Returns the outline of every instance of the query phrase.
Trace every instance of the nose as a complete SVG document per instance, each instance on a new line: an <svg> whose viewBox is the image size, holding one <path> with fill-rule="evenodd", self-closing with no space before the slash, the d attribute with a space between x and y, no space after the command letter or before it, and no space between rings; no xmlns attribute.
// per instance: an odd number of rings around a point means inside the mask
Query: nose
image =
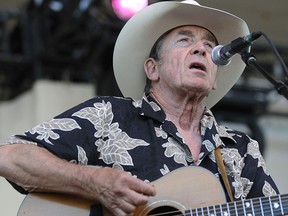
<svg viewBox="0 0 288 216"><path fill-rule="evenodd" d="M203 43L204 42L198 41L191 49L190 51L193 56L194 53L194 55L196 54L204 56L206 55L206 49Z"/></svg>

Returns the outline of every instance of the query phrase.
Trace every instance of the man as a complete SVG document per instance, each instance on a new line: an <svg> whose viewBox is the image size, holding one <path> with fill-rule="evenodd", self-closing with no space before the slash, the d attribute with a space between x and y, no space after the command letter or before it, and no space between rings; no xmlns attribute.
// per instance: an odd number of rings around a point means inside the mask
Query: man
<svg viewBox="0 0 288 216"><path fill-rule="evenodd" d="M157 189L148 183L158 179L174 170L186 166L200 166L209 170L222 182L228 199L230 186L233 194L233 200L274 195L278 193L277 188L267 171L257 143L244 134L218 125L209 109L225 95L237 80L246 65L236 55L231 64L224 68L218 68L211 60L212 49L218 44L225 44L240 36L249 34L248 27L243 20L223 11L202 6L193 1L174 2L170 1L153 4L141 11L128 21L121 32L116 42L113 60L115 74L118 85L126 98L106 97L97 97L83 103L61 114L50 121L41 124L29 130L25 134L11 137L0 149L0 175L8 179L21 192L59 192L84 197L102 205L115 215L131 215L139 205L145 205L151 196L157 196ZM226 170L221 172L216 160L215 149L221 149L221 154ZM229 186L224 184L225 171L228 177ZM146 83L146 89L142 99L141 98ZM195 181L186 188L192 187Z"/></svg>

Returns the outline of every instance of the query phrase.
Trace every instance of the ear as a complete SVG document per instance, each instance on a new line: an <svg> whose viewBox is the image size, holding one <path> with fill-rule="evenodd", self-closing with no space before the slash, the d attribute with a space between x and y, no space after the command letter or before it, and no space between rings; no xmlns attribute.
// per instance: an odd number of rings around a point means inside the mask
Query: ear
<svg viewBox="0 0 288 216"><path fill-rule="evenodd" d="M158 68L157 62L152 58L148 58L144 63L144 68L147 76L151 81L155 81L159 79Z"/></svg>

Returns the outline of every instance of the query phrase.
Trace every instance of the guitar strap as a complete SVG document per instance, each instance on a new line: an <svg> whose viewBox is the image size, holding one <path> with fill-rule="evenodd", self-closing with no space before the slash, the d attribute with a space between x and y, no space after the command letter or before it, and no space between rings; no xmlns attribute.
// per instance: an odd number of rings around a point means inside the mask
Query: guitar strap
<svg viewBox="0 0 288 216"><path fill-rule="evenodd" d="M224 165L221 153L221 151L220 147L217 147L215 150L215 154L217 163L220 169L222 178L224 182L225 186L229 196L229 198L231 202L233 201L233 197L229 182L228 178Z"/></svg>

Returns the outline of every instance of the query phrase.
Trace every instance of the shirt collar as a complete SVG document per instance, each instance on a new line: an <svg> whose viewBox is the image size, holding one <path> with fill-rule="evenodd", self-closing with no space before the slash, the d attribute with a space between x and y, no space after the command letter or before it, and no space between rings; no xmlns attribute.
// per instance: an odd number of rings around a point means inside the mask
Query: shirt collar
<svg viewBox="0 0 288 216"><path fill-rule="evenodd" d="M206 130L211 130L213 127L216 130L218 135L221 140L222 141L217 143L222 143L220 144L225 145L226 139L228 139L235 143L236 143L235 139L233 137L233 133L230 132L234 130L229 129L226 127L219 125L218 124L211 110L207 108L205 108L203 116L201 120L201 135L203 136L208 131ZM216 147L218 147L217 145Z"/></svg>
<svg viewBox="0 0 288 216"><path fill-rule="evenodd" d="M205 137L205 132L206 133L213 128L215 128L219 137L221 140L223 145L225 145L225 139L229 139L236 143L236 142L233 138L233 134L231 133L231 129L218 125L215 118L210 109L206 108L205 108L201 121L201 135ZM139 107L140 105L140 115L145 116L149 118L151 118L162 123L166 120L166 115L160 106L149 94L145 93L142 98L142 101L135 101L136 104L137 102Z"/></svg>
<svg viewBox="0 0 288 216"><path fill-rule="evenodd" d="M140 115L148 117L160 122L164 123L165 119L166 119L166 115L160 106L149 94L145 93L142 98L141 106L140 111ZM139 101L138 102L139 104Z"/></svg>

